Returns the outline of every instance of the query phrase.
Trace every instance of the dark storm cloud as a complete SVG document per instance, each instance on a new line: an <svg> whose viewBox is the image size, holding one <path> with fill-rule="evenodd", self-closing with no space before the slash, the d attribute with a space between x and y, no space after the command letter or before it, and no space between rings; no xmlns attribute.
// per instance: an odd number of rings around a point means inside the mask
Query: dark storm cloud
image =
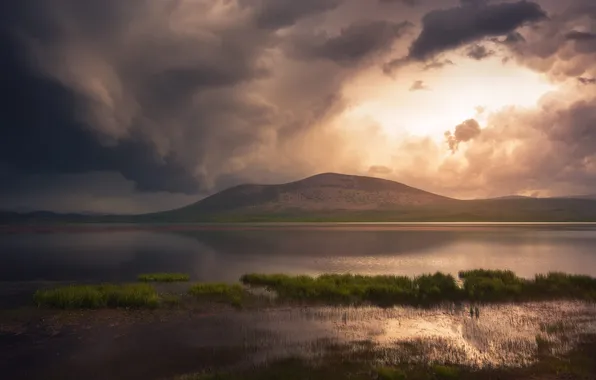
<svg viewBox="0 0 596 380"><path fill-rule="evenodd" d="M408 22L371 21L356 23L344 28L335 37L322 34L316 36L308 35L297 36L289 51L297 57L310 59L315 58L328 59L341 64L347 64L356 63L376 53L383 52L391 46L412 24Z"/></svg>
<svg viewBox="0 0 596 380"><path fill-rule="evenodd" d="M503 43L508 44L514 44L518 43L525 42L525 38L518 32L512 32L508 34L507 34L506 38L503 41Z"/></svg>
<svg viewBox="0 0 596 380"><path fill-rule="evenodd" d="M476 41L488 37L504 35L513 31L526 23L535 22L546 18L546 14L538 4L526 0L513 3L502 3L477 7L467 6L462 6L448 9L434 10L425 15L422 20L422 31L418 37L411 45L409 55L411 59L424 60L444 51L457 48L464 44Z"/></svg>
<svg viewBox="0 0 596 380"><path fill-rule="evenodd" d="M566 40L579 41L589 41L596 40L596 33L585 32L581 31L574 31L576 30L569 32L565 35Z"/></svg>
<svg viewBox="0 0 596 380"><path fill-rule="evenodd" d="M488 2L491 0L460 0L460 3L465 6L480 6L488 4Z"/></svg>
<svg viewBox="0 0 596 380"><path fill-rule="evenodd" d="M474 44L467 49L466 55L470 58L477 60L482 60L489 57L494 55L495 51L487 49L484 45Z"/></svg>
<svg viewBox="0 0 596 380"><path fill-rule="evenodd" d="M428 90L429 88L430 87L426 86L422 80L416 80L411 86L409 90L410 91L414 92L412 91Z"/></svg>
<svg viewBox="0 0 596 380"><path fill-rule="evenodd" d="M524 30L524 37L514 38L512 44L507 37L503 44L512 54L511 58L515 59L516 63L526 66L536 71L546 73L552 80L561 81L582 76L592 76L596 75L594 60L590 55L596 53L596 35L593 31L596 26L593 19L586 17L594 10L593 0L575 0L559 12L553 12L549 19L536 28L528 28Z"/></svg>
<svg viewBox="0 0 596 380"><path fill-rule="evenodd" d="M133 182L138 190L195 193L209 184L216 171L237 161L263 143L277 125L273 107L252 94L246 86L271 75L271 69L261 61L266 50L275 44L274 29L292 25L301 19L336 7L341 2L336 0L288 1L246 1L242 4L250 17L240 11L233 22L200 19L212 5L208 2L131 0L127 1L111 0L103 1L49 0L42 3L31 0L0 4L0 55L2 68L0 77L0 165L9 168L13 180L42 173L82 173L95 170L120 173ZM292 123L298 129L302 124Z"/></svg>
<svg viewBox="0 0 596 380"><path fill-rule="evenodd" d="M276 29L292 25L302 18L333 9L341 4L344 0L302 0L298 1L294 0L242 0L242 3L255 9L256 21L259 27Z"/></svg>
<svg viewBox="0 0 596 380"><path fill-rule="evenodd" d="M409 6L412 7L419 5L421 2L421 0L378 0L380 4L381 3L389 4L394 3L401 3Z"/></svg>
<svg viewBox="0 0 596 380"><path fill-rule="evenodd" d="M423 70L430 70L444 68L442 67L454 65L456 64L451 60L447 59L442 61L435 60L431 62L426 64L423 68Z"/></svg>
<svg viewBox="0 0 596 380"><path fill-rule="evenodd" d="M469 141L480 135L481 129L478 123L475 119L469 119L456 126L453 133L450 131L445 132L446 140L450 150L454 153L458 148L460 143Z"/></svg>

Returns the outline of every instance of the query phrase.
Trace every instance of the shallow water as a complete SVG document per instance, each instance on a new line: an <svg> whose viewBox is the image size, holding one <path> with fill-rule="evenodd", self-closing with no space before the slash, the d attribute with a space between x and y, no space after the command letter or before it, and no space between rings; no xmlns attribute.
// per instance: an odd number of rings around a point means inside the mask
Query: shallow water
<svg viewBox="0 0 596 380"><path fill-rule="evenodd" d="M300 355L317 355L325 344L332 343L347 344L366 341L375 344L375 350L387 351L387 362L411 361L416 358L410 353L404 357L400 357L400 344L413 342L419 351L417 360L456 363L473 366L517 366L530 363L537 352L537 334L551 343L549 349L554 353L563 353L572 348L580 334L596 333L596 305L571 302L549 302L506 305L482 306L480 319L470 318L466 309L436 308L429 310L399 307L387 309L373 307L345 308L324 307L320 308L300 308L241 314L233 317L243 329L242 339L259 347L260 358L267 358ZM554 325L562 322L565 330L548 333L544 327ZM191 338L196 341L206 341L195 337Z"/></svg>

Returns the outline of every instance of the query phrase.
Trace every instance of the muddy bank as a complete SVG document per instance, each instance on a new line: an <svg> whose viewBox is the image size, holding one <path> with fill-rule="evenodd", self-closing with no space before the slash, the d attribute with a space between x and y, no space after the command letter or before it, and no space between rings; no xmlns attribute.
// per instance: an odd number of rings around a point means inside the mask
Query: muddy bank
<svg viewBox="0 0 596 380"><path fill-rule="evenodd" d="M399 366L408 363L449 363L477 369L532 366L540 355L566 355L578 347L585 336L596 333L596 307L592 304L576 302L544 302L509 305L482 306L480 318L470 318L468 310L447 308L420 309L400 307L384 309L373 307L348 308L338 307L278 307L240 311L224 305L207 305L190 309L65 311L59 312L28 308L0 312L0 371L10 379L164 379L198 371L236 370L273 363L288 358L300 358L315 362L334 348L341 347L344 358L359 357L362 347L366 347L366 358L377 365Z"/></svg>

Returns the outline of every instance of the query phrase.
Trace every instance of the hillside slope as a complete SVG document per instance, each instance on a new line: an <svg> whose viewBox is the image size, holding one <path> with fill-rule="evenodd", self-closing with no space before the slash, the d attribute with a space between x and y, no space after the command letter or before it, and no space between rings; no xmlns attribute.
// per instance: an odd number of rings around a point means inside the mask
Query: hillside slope
<svg viewBox="0 0 596 380"><path fill-rule="evenodd" d="M418 189L396 182L377 178L329 173L324 173L293 182L277 185L241 185L219 192L196 203L167 213L184 214L214 214L234 212L240 214L265 214L275 212L293 212L310 213L340 211L365 211L395 209L404 207L421 206L449 202L454 200Z"/></svg>

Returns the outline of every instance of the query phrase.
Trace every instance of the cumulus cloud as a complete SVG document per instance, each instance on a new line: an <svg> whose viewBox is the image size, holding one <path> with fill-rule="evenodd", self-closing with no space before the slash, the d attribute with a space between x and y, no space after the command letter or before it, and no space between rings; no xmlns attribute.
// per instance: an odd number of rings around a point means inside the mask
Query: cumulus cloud
<svg viewBox="0 0 596 380"><path fill-rule="evenodd" d="M327 59L342 64L353 64L380 52L386 52L391 46L412 24L408 22L369 21L355 23L344 28L336 35L330 36L325 33L317 35L304 34L295 37L294 42L288 47L290 52L300 58L310 59L314 58Z"/></svg>
<svg viewBox="0 0 596 380"><path fill-rule="evenodd" d="M425 90L429 90L429 87L424 84L424 81L420 80L416 80L411 86L409 90L410 91L416 91Z"/></svg>
<svg viewBox="0 0 596 380"><path fill-rule="evenodd" d="M466 142L471 140L480 135L481 131L480 125L478 123L475 119L468 119L454 128L454 132L448 131L445 132L445 137L450 150L453 152L457 151L458 147L461 142Z"/></svg>
<svg viewBox="0 0 596 380"><path fill-rule="evenodd" d="M422 18L422 31L416 40L411 44L409 55L412 59L423 60L450 49L454 49L466 43L474 42L486 37L505 35L526 23L530 23L546 19L546 12L536 3L525 1L510 3L501 3L476 7L465 6L431 11Z"/></svg>
<svg viewBox="0 0 596 380"><path fill-rule="evenodd" d="M487 49L484 45L475 44L471 46L467 49L466 55L470 58L471 58L475 60L482 60L491 56L495 54L496 52L492 50Z"/></svg>
<svg viewBox="0 0 596 380"><path fill-rule="evenodd" d="M589 41L596 40L596 33L587 32L581 31L575 31L575 30L569 32L565 34L565 38L568 40L577 41Z"/></svg>
<svg viewBox="0 0 596 380"><path fill-rule="evenodd" d="M328 11L337 7L341 4L343 0L303 0L299 1L287 0L241 0L240 3L253 10L255 20L258 26L273 29L277 29L293 25L301 18L322 12Z"/></svg>
<svg viewBox="0 0 596 380"><path fill-rule="evenodd" d="M424 65L423 70L427 70L440 69L446 66L456 65L455 64L452 60L447 59L442 61L438 60L434 60Z"/></svg>

